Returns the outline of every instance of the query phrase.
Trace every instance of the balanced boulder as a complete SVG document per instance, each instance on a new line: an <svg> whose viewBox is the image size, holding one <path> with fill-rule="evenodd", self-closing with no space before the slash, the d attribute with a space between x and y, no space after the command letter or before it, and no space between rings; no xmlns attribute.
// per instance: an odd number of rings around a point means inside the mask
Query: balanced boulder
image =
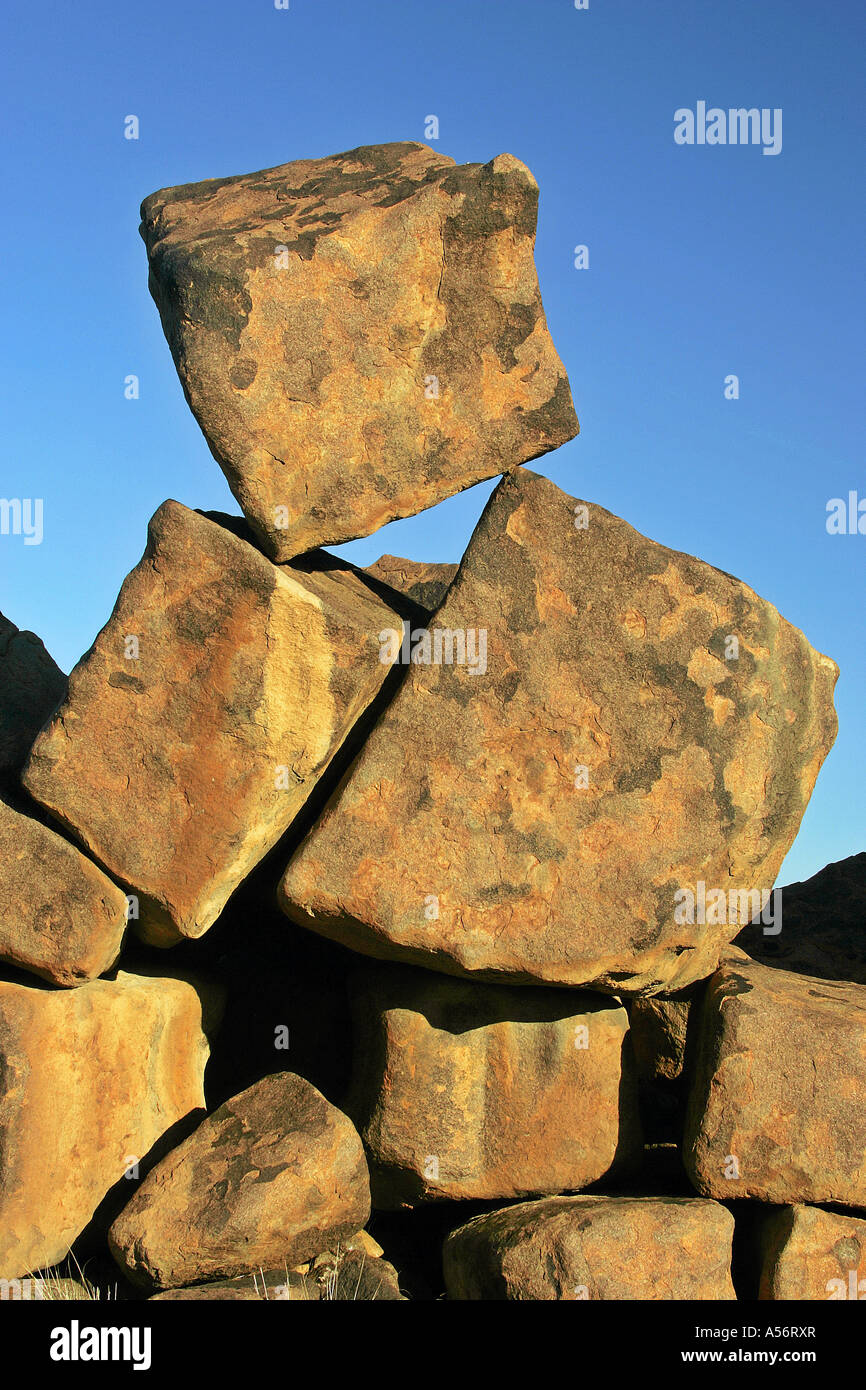
<svg viewBox="0 0 866 1390"><path fill-rule="evenodd" d="M469 486L538 456L574 437L578 428L566 375L547 330L533 257L539 187L526 167L511 155L462 166L422 145L410 142L360 148L323 159L301 160L253 174L165 189L143 201L141 230L149 256L150 285L188 402L248 519L271 555L283 561L315 547L368 535L390 520L414 514Z"/></svg>
<svg viewBox="0 0 866 1390"><path fill-rule="evenodd" d="M28 970L55 984L72 987L106 972L117 960L126 923L128 905L126 895L89 859L47 826L7 804L0 795L0 961Z"/></svg>
<svg viewBox="0 0 866 1390"><path fill-rule="evenodd" d="M268 1076L215 1110L191 1135L153 1169L109 1231L109 1244L118 1263L131 1280L144 1287L180 1287L255 1271L296 1266L361 1230L370 1213L369 1176L361 1142L350 1121L305 1080L288 1072Z"/></svg>
<svg viewBox="0 0 866 1390"><path fill-rule="evenodd" d="M683 1149L685 1166L698 1192L722 1199L749 1197L772 1203L835 1203L847 1206L866 1206L866 987L796 974L749 961L725 961L709 982L701 1006Z"/></svg>
<svg viewBox="0 0 866 1390"><path fill-rule="evenodd" d="M204 1107L203 1074L208 1055L207 1034L218 1020L219 996L205 985L170 976L119 972L114 980L95 980L71 991L0 981L0 1252L0 1277L16 1278L62 1261L106 1195L125 1180L131 1185L142 1162L167 1133Z"/></svg>
<svg viewBox="0 0 866 1390"><path fill-rule="evenodd" d="M362 970L353 981L355 1073L347 1107L360 1129L370 1163L373 1206L389 1209L442 1199L497 1199L580 1189L639 1158L642 1144L626 1011L606 998L532 988L499 987L455 980L402 966Z"/></svg>
<svg viewBox="0 0 866 1390"><path fill-rule="evenodd" d="M734 1300L730 1271L734 1219L727 1210L716 1202L689 1198L663 1197L558 1196L526 1203L478 1217L450 1234L444 1245L443 1262L448 1297L465 1300Z"/></svg>
<svg viewBox="0 0 866 1390"><path fill-rule="evenodd" d="M481 978L593 987L614 993L674 992L714 970L720 950L768 893L794 836L837 725L831 697L838 668L744 584L705 563L652 542L600 507L577 502L548 480L521 468L501 481L487 505L454 580L428 628L404 634L398 658L409 674L282 879L280 901L292 919L369 954Z"/></svg>
<svg viewBox="0 0 866 1390"><path fill-rule="evenodd" d="M240 518L209 518L169 500L152 518L145 555L124 583L110 619L70 677L68 698L35 744L23 779L28 789L137 900L139 931L159 946L207 931L236 887L286 830L351 728L378 691L387 673L378 638L380 628L400 621L351 568L327 555L298 567L276 566L244 538Z"/></svg>

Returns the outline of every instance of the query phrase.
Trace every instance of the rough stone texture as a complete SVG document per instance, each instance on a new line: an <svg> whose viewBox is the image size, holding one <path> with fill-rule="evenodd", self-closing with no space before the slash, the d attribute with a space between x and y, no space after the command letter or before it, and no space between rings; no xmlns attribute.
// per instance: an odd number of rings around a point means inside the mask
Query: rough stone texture
<svg viewBox="0 0 866 1390"><path fill-rule="evenodd" d="M167 1132L203 1106L202 1077L208 1053L206 1033L214 1026L220 1000L208 987L173 977L119 972L114 980L96 980L72 991L0 981L0 1249L0 1277L19 1277L63 1260L101 1202L135 1160L142 1161Z"/></svg>
<svg viewBox="0 0 866 1390"><path fill-rule="evenodd" d="M353 981L355 1073L347 1107L362 1134L369 1161L374 1206L387 1209L444 1199L495 1199L580 1189L641 1155L636 1086L625 1010L605 999L530 988L504 988L454 980L401 966L363 969Z"/></svg>
<svg viewBox="0 0 866 1390"><path fill-rule="evenodd" d="M286 1072L266 1077L217 1109L176 1149L153 1169L111 1228L108 1241L117 1262L132 1281L144 1287L176 1287L301 1263L359 1231L370 1213L369 1178L361 1142L351 1122L304 1079Z"/></svg>
<svg viewBox="0 0 866 1390"><path fill-rule="evenodd" d="M37 734L66 694L67 679L48 653L40 639L30 631L21 631L0 613L0 785L11 786L15 784Z"/></svg>
<svg viewBox="0 0 866 1390"><path fill-rule="evenodd" d="M866 987L798 975L755 963L725 962L709 981L701 1008L694 1070L684 1134L684 1160L689 1176L700 1193L721 1198L751 1197L771 1203L832 1203L866 1207Z"/></svg>
<svg viewBox="0 0 866 1390"><path fill-rule="evenodd" d="M379 630L401 622L349 567L326 555L299 567L275 566L237 533L239 519L213 520L169 500L151 519L145 556L124 583L110 619L70 677L68 698L36 743L23 778L30 793L75 834L108 871L140 897L138 929L153 944L168 945L184 936L200 936L214 922L235 887L287 829L355 721L377 692L389 668L380 659ZM130 634L138 639L138 659L124 655Z"/></svg>
<svg viewBox="0 0 866 1390"><path fill-rule="evenodd" d="M767 1216L761 1224L759 1235L761 1262L759 1298L763 1300L807 1300L814 1301L858 1299L866 1298L866 1220L850 1217L804 1205L793 1205Z"/></svg>
<svg viewBox="0 0 866 1390"><path fill-rule="evenodd" d="M734 1300L730 1273L734 1217L718 1203L690 1198L560 1196L523 1204L479 1217L453 1232L444 1243L443 1260L447 1292L451 1299L494 1300Z"/></svg>
<svg viewBox="0 0 866 1390"><path fill-rule="evenodd" d="M683 1074L688 1020L694 991L690 990L673 997L653 996L633 999L628 1006L633 1048L639 1073L644 1079L671 1081L678 1079Z"/></svg>
<svg viewBox="0 0 866 1390"><path fill-rule="evenodd" d="M866 853L861 853L827 866L807 881L790 884L782 890L782 931L776 935L766 935L759 925L746 927L737 938L737 944L762 963L826 979L845 980L866 985Z"/></svg>
<svg viewBox="0 0 866 1390"><path fill-rule="evenodd" d="M443 600L458 570L457 564L417 562L389 555L384 555L364 571L369 575L386 583L399 592L408 596L429 612L435 611Z"/></svg>
<svg viewBox="0 0 866 1390"><path fill-rule="evenodd" d="M143 201L141 230L149 255L150 285L188 402L238 501L269 553L282 561L315 547L371 534L387 521L417 513L450 495L555 448L578 433L568 382L547 330L533 257L539 188L526 167L511 155L464 167L422 145L407 143L364 147L323 159L303 160L244 176L161 190Z"/></svg>
<svg viewBox="0 0 866 1390"><path fill-rule="evenodd" d="M302 1272L295 1270L258 1271L231 1279L166 1291L152 1296L149 1301L325 1301L406 1301L400 1291L397 1270L383 1259L366 1257L362 1252L348 1251L336 1255L330 1253Z"/></svg>
<svg viewBox="0 0 866 1390"><path fill-rule="evenodd" d="M590 986L614 993L675 991L710 973L739 924L677 924L675 893L704 884L744 890L769 888L792 841L837 725L831 696L839 669L744 584L702 562L654 543L600 507L577 503L544 478L520 469L497 486L431 629L487 631L486 670L442 661L415 664L319 821L286 870L279 895L292 919L372 955L411 960L442 971L486 978ZM729 634L739 641L738 660L724 659ZM589 785L576 787L582 765Z"/></svg>
<svg viewBox="0 0 866 1390"><path fill-rule="evenodd" d="M117 958L126 924L127 898L90 860L49 828L7 804L0 795L0 961L23 968L55 984L65 986L76 986L107 971Z"/></svg>

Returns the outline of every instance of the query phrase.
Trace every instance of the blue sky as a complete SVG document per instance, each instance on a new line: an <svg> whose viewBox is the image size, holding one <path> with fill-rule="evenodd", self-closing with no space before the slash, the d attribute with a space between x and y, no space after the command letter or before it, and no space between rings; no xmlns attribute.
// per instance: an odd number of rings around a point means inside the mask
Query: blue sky
<svg viewBox="0 0 866 1390"><path fill-rule="evenodd" d="M541 187L537 261L548 321L571 380L581 437L533 465L571 493L605 506L654 539L694 554L744 579L840 664L839 733L779 882L789 881L866 847L866 661L863 618L866 535L827 535L826 502L855 490L866 499L863 441L863 60L866 6L851 0L592 0L579 12L571 0L294 0L282 11L269 0L175 0L48 7L5 0L2 23L3 185L7 207L0 228L3 286L1 496L44 499L44 542L0 535L0 610L40 635L67 671L108 617L120 584L143 550L147 519L168 495L194 507L238 510L185 403L150 295L137 211L142 197L162 186L243 172L370 143L424 138L425 117L439 116L438 150L464 163L511 151L529 164ZM426 560L458 560L491 489L486 484L340 551L365 565L386 551ZM674 143L674 111L704 100L709 106L783 109L783 151L766 157L759 146L680 146ZM140 139L124 139L124 117L139 116ZM728 373L740 377L739 400L723 396ZM589 269L573 268L577 244L589 246ZM139 400L123 397L128 374L140 379Z"/></svg>

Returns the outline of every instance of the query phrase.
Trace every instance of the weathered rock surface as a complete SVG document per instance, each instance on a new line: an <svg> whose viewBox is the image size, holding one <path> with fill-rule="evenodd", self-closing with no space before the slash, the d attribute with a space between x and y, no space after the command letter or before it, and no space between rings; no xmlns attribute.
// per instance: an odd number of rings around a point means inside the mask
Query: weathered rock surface
<svg viewBox="0 0 866 1390"><path fill-rule="evenodd" d="M768 965L776 965L786 970L828 979L845 980L866 985L866 853L861 853L827 866L807 881L790 884L781 890L782 912L782 930L777 934L766 934L760 925L749 925L737 936L737 944L751 956Z"/></svg>
<svg viewBox="0 0 866 1390"><path fill-rule="evenodd" d="M107 1194L136 1162L141 1162L172 1127L203 1107L202 1079L208 1052L206 1033L215 1023L219 999L208 987L173 977L120 972L114 980L96 980L71 991L0 981L0 1271L0 1277L15 1278L61 1261Z"/></svg>
<svg viewBox="0 0 866 1390"><path fill-rule="evenodd" d="M715 1202L689 1198L558 1196L480 1216L452 1233L445 1242L443 1260L447 1290L451 1299L492 1300L734 1300L730 1271L734 1219L726 1209Z"/></svg>
<svg viewBox="0 0 866 1390"><path fill-rule="evenodd" d="M435 611L440 605L458 570L457 564L416 562L385 554L365 570L367 574L386 583L399 592L405 594L429 612Z"/></svg>
<svg viewBox="0 0 866 1390"><path fill-rule="evenodd" d="M628 1008L633 1048L639 1073L643 1078L653 1081L674 1081L682 1076L684 1064L688 1023L694 990L690 989L674 996L654 996L634 998Z"/></svg>
<svg viewBox="0 0 866 1390"><path fill-rule="evenodd" d="M725 962L709 981L701 1009L695 1064L684 1137L684 1165L699 1192L724 1199L748 1196L772 1203L836 1203L847 1206L866 1206L866 987L803 976L755 963Z"/></svg>
<svg viewBox="0 0 866 1390"><path fill-rule="evenodd" d="M442 1199L496 1199L579 1189L639 1157L642 1146L626 1010L604 998L529 988L504 988L461 981L401 967L363 969L353 982L355 1072L347 1106L362 1134L370 1165L373 1206L388 1209Z"/></svg>
<svg viewBox="0 0 866 1390"><path fill-rule="evenodd" d="M92 862L48 827L8 805L0 795L0 959L62 986L76 986L107 971L117 959L126 924L127 898Z"/></svg>
<svg viewBox="0 0 866 1390"><path fill-rule="evenodd" d="M304 1079L286 1072L266 1077L220 1107L150 1173L111 1228L108 1241L116 1260L132 1281L144 1287L180 1287L241 1274L299 1264L359 1231L370 1213L369 1178L361 1142L351 1122Z"/></svg>
<svg viewBox="0 0 866 1390"><path fill-rule="evenodd" d="M859 1299L866 1297L866 1220L850 1217L804 1205L793 1205L768 1215L760 1225L761 1269L759 1299L764 1300L808 1300L813 1301Z"/></svg>
<svg viewBox="0 0 866 1390"><path fill-rule="evenodd" d="M11 786L15 784L36 736L66 694L67 679L48 653L40 639L32 632L20 630L0 613L0 785Z"/></svg>
<svg viewBox="0 0 866 1390"><path fill-rule="evenodd" d="M506 153L486 164L458 165L421 144L406 143L364 147L324 159L302 160L249 175L160 190L143 201L141 230L149 255L150 285L188 402L238 501L270 555L283 561L317 546L369 535L389 520L414 514L465 488L557 447L578 433L568 382L547 330L533 257L539 188L524 164Z"/></svg>
<svg viewBox="0 0 866 1390"><path fill-rule="evenodd" d="M401 622L349 567L327 556L298 568L274 565L237 533L239 519L213 520L169 500L151 519L145 556L124 583L110 619L70 677L68 698L35 744L23 778L30 793L78 837L100 863L139 898L139 931L155 945L169 945L184 936L200 936L213 923L233 890L286 830L357 718L376 694L389 668L380 659L379 630Z"/></svg>
<svg viewBox="0 0 866 1390"><path fill-rule="evenodd" d="M764 601L732 576L648 540L602 508L579 503L533 472L517 470L497 486L429 634L412 645L419 657L323 815L286 869L279 896L292 919L372 955L414 961L442 971L485 978L589 986L615 993L675 991L710 973L740 921L698 919L700 885L746 891L770 888L797 828L837 725L831 697L838 669ZM693 922L676 920L684 891L694 892ZM467 646L463 664L455 631Z"/></svg>

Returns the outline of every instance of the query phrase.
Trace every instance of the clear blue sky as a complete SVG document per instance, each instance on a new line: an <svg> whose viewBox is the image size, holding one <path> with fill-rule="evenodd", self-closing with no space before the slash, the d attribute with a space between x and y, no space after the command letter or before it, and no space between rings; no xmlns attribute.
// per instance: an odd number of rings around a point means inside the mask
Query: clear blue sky
<svg viewBox="0 0 866 1390"><path fill-rule="evenodd" d="M864 4L849 0L592 0L584 12L567 0L296 0L283 12L269 0L159 0L48 6L5 0L2 23L2 255L3 287L1 496L44 498L44 543L0 536L0 607L17 625L35 630L67 671L108 617L120 583L142 553L147 519L168 495L192 507L238 510L186 406L147 286L146 257L137 229L141 197L162 186L244 172L368 143L423 138L426 115L440 118L438 149L463 163L510 151L529 164L541 186L537 259L548 320L571 381L583 433L535 465L571 493L606 506L658 541L691 552L747 581L843 668L836 695L841 730L779 882L810 875L827 862L866 848L864 590L866 535L827 535L827 499L866 489L863 442ZM427 560L458 560L490 489L487 484L341 551L366 564L385 550ZM673 111L702 101L721 107L783 108L783 152L765 157L759 147L676 146ZM589 245L589 270L573 268L574 245ZM740 400L724 400L724 378L740 377ZM139 400L124 399L124 377L140 377ZM129 113L140 119L139 141L122 136Z"/></svg>

